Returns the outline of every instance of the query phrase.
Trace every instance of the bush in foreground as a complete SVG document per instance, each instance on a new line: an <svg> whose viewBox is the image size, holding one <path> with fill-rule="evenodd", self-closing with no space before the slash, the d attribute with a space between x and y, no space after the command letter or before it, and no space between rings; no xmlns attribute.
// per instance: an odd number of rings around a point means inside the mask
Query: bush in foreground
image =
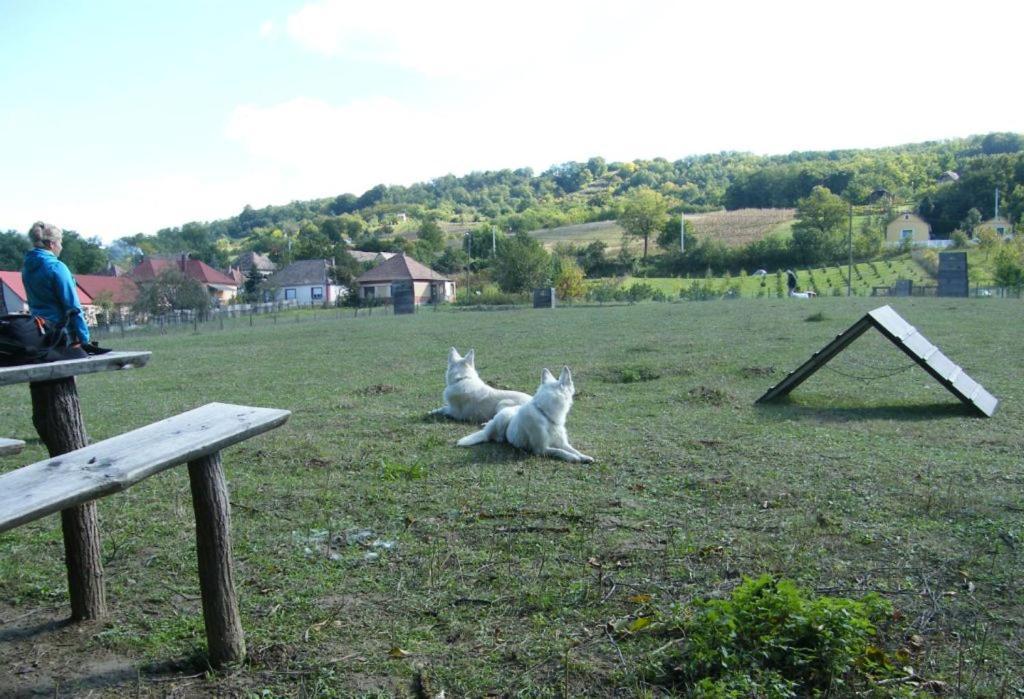
<svg viewBox="0 0 1024 699"><path fill-rule="evenodd" d="M886 600L872 593L859 600L837 597L812 597L798 588L792 581L776 579L767 574L755 579L746 579L725 599L700 600L690 606L674 608L662 627L671 636L679 639L672 654L654 669L652 679L702 697L782 697L844 694L855 680L891 675L892 669L884 653L871 643L877 634L876 625L890 614L891 608Z"/></svg>

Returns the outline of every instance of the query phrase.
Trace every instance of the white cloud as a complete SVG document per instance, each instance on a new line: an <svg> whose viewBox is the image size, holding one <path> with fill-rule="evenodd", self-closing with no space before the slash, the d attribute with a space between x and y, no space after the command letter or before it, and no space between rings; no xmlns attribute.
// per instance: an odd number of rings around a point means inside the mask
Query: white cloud
<svg viewBox="0 0 1024 699"><path fill-rule="evenodd" d="M259 38L266 39L273 37L276 33L276 28L274 22L271 20L266 20L259 26Z"/></svg>

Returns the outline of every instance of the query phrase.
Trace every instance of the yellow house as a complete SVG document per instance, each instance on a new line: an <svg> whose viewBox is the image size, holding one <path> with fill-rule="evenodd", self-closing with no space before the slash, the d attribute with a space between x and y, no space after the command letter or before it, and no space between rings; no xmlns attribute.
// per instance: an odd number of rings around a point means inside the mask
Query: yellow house
<svg viewBox="0 0 1024 699"><path fill-rule="evenodd" d="M929 241L931 229L928 223L913 213L901 213L886 226L886 244L899 244L908 239L913 243Z"/></svg>
<svg viewBox="0 0 1024 699"><path fill-rule="evenodd" d="M1006 218L999 216L985 221L978 225L978 228L989 228L995 231L999 236L1004 238L1013 234L1013 226Z"/></svg>

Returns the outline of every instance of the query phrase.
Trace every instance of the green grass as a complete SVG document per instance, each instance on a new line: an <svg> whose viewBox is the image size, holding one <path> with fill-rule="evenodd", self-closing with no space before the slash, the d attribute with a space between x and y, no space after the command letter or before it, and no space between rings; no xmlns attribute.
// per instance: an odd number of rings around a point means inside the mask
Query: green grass
<svg viewBox="0 0 1024 699"><path fill-rule="evenodd" d="M623 229L614 221L600 221L588 223L571 225L548 229L542 229L530 232L530 236L535 238L547 247L552 248L559 243L569 243L585 246L591 242L600 240L606 244L606 254L613 255L621 249Z"/></svg>
<svg viewBox="0 0 1024 699"><path fill-rule="evenodd" d="M100 656L128 662L130 679L90 685L94 696L151 693L299 696L412 696L417 680L450 696L655 696L665 692L643 671L663 658L665 638L636 620L686 610L693 600L724 597L745 576L780 575L819 595L857 597L876 591L896 608L876 643L925 679L942 681L962 697L1021 693L1022 557L1024 391L1012 353L1021 342L1019 301L953 299L895 299L895 309L1003 402L993 419L978 419L877 333L866 334L779 405L754 407L754 400L878 302L823 296L811 306L790 299L479 312L428 311L405 317L324 313L229 321L225 327L110 340L117 348L153 350L150 366L134 371L81 377L78 383L89 434L99 440L213 400L287 408L294 412L286 426L226 451L238 586L250 659L233 673L196 677L204 646L187 475L180 467L99 502L111 617L54 640L54 630L0 641L0 666L20 668L33 658L60 668L63 694L86 691L78 669ZM461 450L453 443L475 427L426 417L440 403L446 352L476 348L480 373L493 384L533 391L544 368L572 367L578 394L567 428L574 446L598 459L586 467L533 457L496 443ZM0 536L0 612L5 620L67 607L58 518L49 517ZM0 435L30 439L24 454L5 460L5 469L45 456L32 431L27 386L0 388ZM0 688L34 686L32 670L0 679ZM855 688L886 696L905 684Z"/></svg>

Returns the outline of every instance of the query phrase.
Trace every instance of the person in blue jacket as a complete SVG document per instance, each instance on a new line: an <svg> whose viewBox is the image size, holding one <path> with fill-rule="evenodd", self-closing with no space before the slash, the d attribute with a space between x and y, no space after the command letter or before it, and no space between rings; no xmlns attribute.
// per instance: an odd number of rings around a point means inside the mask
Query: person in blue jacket
<svg viewBox="0 0 1024 699"><path fill-rule="evenodd" d="M25 256L22 277L31 314L55 324L62 322L70 311L74 311L68 323L68 330L76 347L91 340L77 291L76 283L68 267L58 259L62 249L63 232L59 227L41 222L36 222L29 231L29 237L33 247Z"/></svg>

